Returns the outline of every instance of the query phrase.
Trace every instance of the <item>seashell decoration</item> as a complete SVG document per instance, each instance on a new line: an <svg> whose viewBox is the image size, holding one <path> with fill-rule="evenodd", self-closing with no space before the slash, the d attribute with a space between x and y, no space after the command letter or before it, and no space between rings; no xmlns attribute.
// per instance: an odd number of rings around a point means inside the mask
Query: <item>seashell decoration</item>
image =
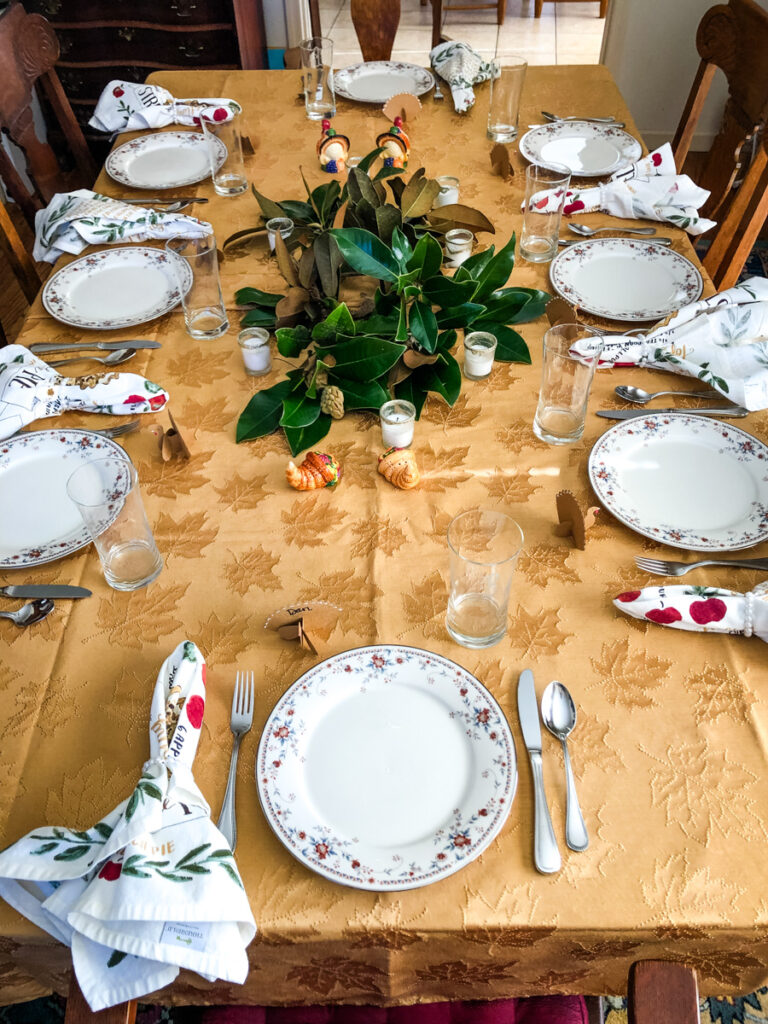
<svg viewBox="0 0 768 1024"><path fill-rule="evenodd" d="M310 451L306 456L303 462L298 466L291 460L286 468L286 478L290 486L298 490L310 490L336 486L341 478L342 470L338 461L328 454Z"/></svg>
<svg viewBox="0 0 768 1024"><path fill-rule="evenodd" d="M401 489L411 489L417 486L420 480L420 475L413 451L409 448L391 448L378 458L378 472L384 476L390 483Z"/></svg>

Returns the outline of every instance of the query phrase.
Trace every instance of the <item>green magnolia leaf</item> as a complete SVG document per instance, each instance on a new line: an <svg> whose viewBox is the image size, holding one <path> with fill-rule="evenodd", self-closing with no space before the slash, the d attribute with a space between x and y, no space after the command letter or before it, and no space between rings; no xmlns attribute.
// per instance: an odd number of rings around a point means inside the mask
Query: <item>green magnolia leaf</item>
<svg viewBox="0 0 768 1024"><path fill-rule="evenodd" d="M394 339L397 342L406 342L408 338L407 307L407 299L403 297L400 304L397 324L397 328Z"/></svg>
<svg viewBox="0 0 768 1024"><path fill-rule="evenodd" d="M522 323L531 321L543 315L547 304L551 298L551 294L535 289L522 289L530 294L528 301L511 320L505 321L508 323Z"/></svg>
<svg viewBox="0 0 768 1024"><path fill-rule="evenodd" d="M486 313L482 315L482 319L487 319L499 323L509 323L518 315L528 302L530 297L521 289L508 289L506 294L496 293L485 300Z"/></svg>
<svg viewBox="0 0 768 1024"><path fill-rule="evenodd" d="M497 339L497 347L495 353L496 361L511 362L531 363L531 357L527 345L522 337L515 331L504 325L489 323L483 323L482 329L494 335Z"/></svg>
<svg viewBox="0 0 768 1024"><path fill-rule="evenodd" d="M286 216L280 205L264 196L252 185L251 190L257 201L265 218L268 219Z"/></svg>
<svg viewBox="0 0 768 1024"><path fill-rule="evenodd" d="M373 234L365 230L352 228L332 229L329 233L333 237L344 258L351 267L359 273L393 283L397 280L399 270L396 259L387 246Z"/></svg>
<svg viewBox="0 0 768 1024"><path fill-rule="evenodd" d="M262 225L257 227L244 229L236 232L227 237L223 242L221 246L222 250L226 249L228 245L252 235L262 234L266 232L266 227Z"/></svg>
<svg viewBox="0 0 768 1024"><path fill-rule="evenodd" d="M374 295L374 308L376 313L384 315L392 314L395 309L399 306L400 299L395 292L389 292L385 293L378 287Z"/></svg>
<svg viewBox="0 0 768 1024"><path fill-rule="evenodd" d="M274 327L276 321L276 317L275 313L262 309L251 309L242 317L240 322L242 327Z"/></svg>
<svg viewBox="0 0 768 1024"><path fill-rule="evenodd" d="M473 281L458 282L454 279L438 275L423 283L422 289L423 294L430 302L443 308L457 307L470 300L475 290L476 286Z"/></svg>
<svg viewBox="0 0 768 1024"><path fill-rule="evenodd" d="M354 205L358 204L360 200L366 200L371 206L375 208L381 205L381 201L377 192L366 171L361 171L359 166L354 168L350 169L347 181L347 188L349 193L350 199Z"/></svg>
<svg viewBox="0 0 768 1024"><path fill-rule="evenodd" d="M295 327L286 327L277 329L275 333L279 353L287 358L294 358L300 354L307 346L311 340L311 336L309 331L305 325L299 325Z"/></svg>
<svg viewBox="0 0 768 1024"><path fill-rule="evenodd" d="M326 341L336 341L337 335L342 334L354 336L356 332L356 325L346 304L342 302L320 323L313 328L312 337L317 340Z"/></svg>
<svg viewBox="0 0 768 1024"><path fill-rule="evenodd" d="M361 335L371 335L383 337L394 337L397 330L398 322L398 315L390 315L374 314L357 323L358 330Z"/></svg>
<svg viewBox="0 0 768 1024"><path fill-rule="evenodd" d="M285 427L284 432L293 456L297 455L304 450L312 447L325 437L330 429L332 422L332 417L322 412L315 422L306 427L298 428Z"/></svg>
<svg viewBox="0 0 768 1024"><path fill-rule="evenodd" d="M353 381L333 375L332 371L329 375L329 383L341 388L344 394L344 405L346 410L350 411L358 409L370 409L377 410L390 398L384 387L376 381Z"/></svg>
<svg viewBox="0 0 768 1024"><path fill-rule="evenodd" d="M410 243L400 228L401 218L397 227L393 230L392 237L390 244L393 252L399 264L401 271L405 272L407 262L413 251Z"/></svg>
<svg viewBox="0 0 768 1024"><path fill-rule="evenodd" d="M475 274L478 282L477 290L474 296L475 301L482 301L488 297L497 289L505 285L511 274L515 261L515 245L516 237L514 231L509 240L487 263L479 274Z"/></svg>
<svg viewBox="0 0 768 1024"><path fill-rule="evenodd" d="M429 212L440 190L440 186L437 181L418 176L418 171L406 185L400 199L400 206L403 219L411 219L423 216Z"/></svg>
<svg viewBox="0 0 768 1024"><path fill-rule="evenodd" d="M395 386L395 394L397 398L411 402L414 406L416 410L416 419L419 419L428 394L428 389L419 384L418 375L422 370L413 373Z"/></svg>
<svg viewBox="0 0 768 1024"><path fill-rule="evenodd" d="M355 204L354 211L356 216L363 229L369 231L378 237L377 230L378 232L376 215L377 209L367 199L363 198Z"/></svg>
<svg viewBox="0 0 768 1024"><path fill-rule="evenodd" d="M321 219L324 226L332 221L334 215L338 207L341 194L341 188L337 180L332 180L328 186L324 197L321 209Z"/></svg>
<svg viewBox="0 0 768 1024"><path fill-rule="evenodd" d="M354 341L335 345L332 349L324 350L318 349L319 358L325 359L327 355L332 355L335 361L333 368L333 375L356 381L368 381L376 378L387 372L397 361L405 350L405 345L382 339L370 337L358 337Z"/></svg>
<svg viewBox="0 0 768 1024"><path fill-rule="evenodd" d="M300 201L288 200L282 200L280 205L284 212L284 215L290 218L297 224L307 224L315 221L315 212L312 206L308 203Z"/></svg>
<svg viewBox="0 0 768 1024"><path fill-rule="evenodd" d="M471 279L476 281L494 255L495 248L492 244L488 249L475 253L466 259L461 265L454 278L455 281L459 275L459 271L463 272L459 280L465 281Z"/></svg>
<svg viewBox="0 0 768 1024"><path fill-rule="evenodd" d="M294 384L292 380L284 380L270 388L256 393L252 397L239 417L236 430L236 439L237 443L263 436L275 430L279 425L283 401L292 391ZM131 802L125 815L130 818L131 814Z"/></svg>
<svg viewBox="0 0 768 1024"><path fill-rule="evenodd" d="M434 353L437 344L438 327L435 315L432 311L431 306L424 302L414 301L410 309L409 322L410 332L426 353Z"/></svg>
<svg viewBox="0 0 768 1024"><path fill-rule="evenodd" d="M406 185L402 177L393 177L386 180L392 192L396 203L400 208L402 205L402 198Z"/></svg>
<svg viewBox="0 0 768 1024"><path fill-rule="evenodd" d="M283 401L283 412L279 422L280 426L299 428L309 426L316 421L320 413L320 399L309 397L306 392L297 391L285 397Z"/></svg>
<svg viewBox="0 0 768 1024"><path fill-rule="evenodd" d="M436 392L441 395L450 406L454 404L460 394L461 386L461 370L455 358L449 352L441 352L439 362L430 366L423 367L421 371L422 378L428 389Z"/></svg>
<svg viewBox="0 0 768 1024"><path fill-rule="evenodd" d="M457 334L456 330L445 330L438 337L437 349L440 351L447 351L453 348L457 341Z"/></svg>
<svg viewBox="0 0 768 1024"><path fill-rule="evenodd" d="M386 166L381 168L373 178L375 183L396 175L401 175L404 173L404 169L390 166Z"/></svg>
<svg viewBox="0 0 768 1024"><path fill-rule="evenodd" d="M383 151L382 147L378 147L373 150L364 156L358 165L357 170L367 173L370 168L377 158Z"/></svg>
<svg viewBox="0 0 768 1024"><path fill-rule="evenodd" d="M437 315L437 323L439 327L444 329L453 327L462 328L467 326L472 323L485 312L485 306L480 304L469 302L465 302L459 306L440 310Z"/></svg>
<svg viewBox="0 0 768 1024"><path fill-rule="evenodd" d="M418 270L422 281L433 277L439 273L442 263L443 256L441 246L431 235L425 234L419 240L407 265L408 270Z"/></svg>
<svg viewBox="0 0 768 1024"><path fill-rule="evenodd" d="M375 212L375 218L378 234L382 241L389 245L391 243L393 232L400 227L402 220L400 212L395 206L389 205L382 205L377 208Z"/></svg>
<svg viewBox="0 0 768 1024"><path fill-rule="evenodd" d="M314 398L318 397L317 391L318 387L323 387L327 381L327 374L330 368L329 364L324 363L321 359L317 359L310 381L306 385L306 393L309 398Z"/></svg>
<svg viewBox="0 0 768 1024"><path fill-rule="evenodd" d="M313 243L313 249L318 273L324 294L329 297L335 298L338 294L339 284L339 270L343 262L343 257L337 245L330 232L324 231L316 237Z"/></svg>
<svg viewBox="0 0 768 1024"><path fill-rule="evenodd" d="M400 294L405 294L407 298L415 294L420 294L421 289L417 286L412 288L414 282L418 279L419 274L419 270L414 270L398 276L396 291Z"/></svg>
<svg viewBox="0 0 768 1024"><path fill-rule="evenodd" d="M244 287L235 291L235 302L240 306L252 305L274 308L278 301L282 298L282 294L268 293L254 287Z"/></svg>

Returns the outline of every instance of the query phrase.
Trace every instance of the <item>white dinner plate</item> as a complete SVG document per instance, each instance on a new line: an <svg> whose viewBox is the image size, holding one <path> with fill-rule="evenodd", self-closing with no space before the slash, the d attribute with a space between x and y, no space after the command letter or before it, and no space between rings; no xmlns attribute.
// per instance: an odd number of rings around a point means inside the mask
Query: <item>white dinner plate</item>
<svg viewBox="0 0 768 1024"><path fill-rule="evenodd" d="M768 537L768 446L736 426L693 414L651 414L621 422L603 434L592 449L589 460L589 479L601 503L617 518L642 535L675 547L698 551L728 551L751 547Z"/></svg>
<svg viewBox="0 0 768 1024"><path fill-rule="evenodd" d="M110 330L142 324L171 310L179 303L181 296L178 281L182 282L184 293L188 292L192 280L191 269L185 260L162 249L139 247L111 248L84 256L57 271L47 280L42 293L43 306L51 316L64 323L82 328Z"/></svg>
<svg viewBox="0 0 768 1024"><path fill-rule="evenodd" d="M578 242L567 247L552 262L550 268L551 281L557 293L583 311L611 319L626 321L641 321L656 320L675 312L683 306L700 298L703 287L701 274L691 261L671 249L643 240L624 238L600 238Z"/></svg>
<svg viewBox="0 0 768 1024"><path fill-rule="evenodd" d="M0 444L0 569L26 568L47 563L68 555L90 543L91 538L76 506L67 496L65 484L74 471L82 465L97 458L117 457L130 461L124 449L114 441L97 434L83 430L67 429L24 432Z"/></svg>
<svg viewBox="0 0 768 1024"><path fill-rule="evenodd" d="M488 690L469 672L443 657L416 648L382 645L343 652L312 668L295 682L278 702L263 730L256 763L256 783L266 819L288 850L306 866L333 881L366 890L385 891L422 887L456 872L486 849L505 823L516 790L517 774L514 742L504 714Z"/></svg>
<svg viewBox="0 0 768 1024"><path fill-rule="evenodd" d="M435 80L431 72L423 67L409 63L394 61L371 61L350 66L334 72L334 92L345 99L367 103L384 103L394 95L407 92L417 96L423 95L433 88Z"/></svg>
<svg viewBox="0 0 768 1024"><path fill-rule="evenodd" d="M199 182L210 176L211 170L206 139L202 133L185 131L153 133L131 140L110 153L105 164L106 171L115 181L139 189L169 189ZM210 135L211 140L216 149L217 170L224 163L227 153L226 147L217 137Z"/></svg>
<svg viewBox="0 0 768 1024"><path fill-rule="evenodd" d="M619 128L587 122L555 122L529 130L520 140L519 148L522 155L531 162L550 167L554 164L567 166L574 175L581 177L595 177L610 174L638 160L642 154L642 147L638 140Z"/></svg>

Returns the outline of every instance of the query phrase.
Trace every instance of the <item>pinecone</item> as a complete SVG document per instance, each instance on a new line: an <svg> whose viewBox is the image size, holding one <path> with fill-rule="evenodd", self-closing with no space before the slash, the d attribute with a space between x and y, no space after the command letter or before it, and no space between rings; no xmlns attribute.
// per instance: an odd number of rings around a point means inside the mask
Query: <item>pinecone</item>
<svg viewBox="0 0 768 1024"><path fill-rule="evenodd" d="M321 398L320 402L321 412L329 414L335 419L341 419L344 415L344 398L343 391L338 387L331 385L324 388L321 394Z"/></svg>

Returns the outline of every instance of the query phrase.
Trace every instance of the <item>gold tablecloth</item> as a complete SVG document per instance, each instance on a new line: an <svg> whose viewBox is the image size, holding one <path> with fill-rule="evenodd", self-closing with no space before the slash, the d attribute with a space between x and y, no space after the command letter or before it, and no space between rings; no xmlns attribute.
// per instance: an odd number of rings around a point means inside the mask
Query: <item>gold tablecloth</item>
<svg viewBox="0 0 768 1024"><path fill-rule="evenodd" d="M267 379L246 378L236 343L235 288L250 283L274 292L281 281L261 242L228 257L221 271L233 328L215 342L189 339L179 311L138 329L102 337L139 336L161 340L163 349L138 355L130 366L170 389L174 414L193 454L189 462L162 462L150 426L165 415L144 416L141 431L126 438L166 567L156 582L133 594L115 592L104 583L93 548L17 577L88 585L92 599L58 604L54 615L28 631L1 622L3 743L0 753L0 819L3 844L44 823L87 827L128 794L146 755L149 703L157 669L181 638L194 639L208 659L208 702L196 767L197 781L218 814L232 745L228 722L235 670L253 668L258 682L254 728L244 743L239 764L237 857L260 931L249 950L251 970L244 986L211 985L188 973L157 999L185 1003L411 1002L552 992L603 993L624 991L628 964L645 956L686 960L698 969L704 994L746 992L768 982L767 733L764 647L761 640L688 634L637 622L614 612L612 596L650 581L633 566L633 555L660 549L603 514L583 553L553 534L555 492L565 487L591 504L586 468L590 447L607 425L590 412L583 442L560 448L539 443L530 430L538 388L542 321L523 327L534 365L497 364L488 382L465 382L454 409L431 398L417 427L415 449L425 479L415 492L397 492L375 472L380 436L376 415L355 413L335 424L321 447L343 461L344 479L336 490L297 494L283 480L289 449L280 434L235 446L234 422L251 394L281 378L283 363ZM445 654L479 676L505 708L518 744L519 786L508 824L483 856L452 877L414 892L372 894L335 886L301 866L278 842L260 812L253 776L258 734L275 701L314 659L262 628L268 613L281 606L320 597L344 608L327 653L373 642L402 642ZM498 646L477 654L451 643L445 631L447 523L458 511L478 506L504 509L520 522L526 539L513 590L507 636ZM176 95L229 95L243 103L255 156L248 161L251 180L270 198L303 198L299 164L313 184L324 180L314 153L319 128L305 120L296 72L177 72L153 76ZM564 860L562 872L545 878L532 865L532 785L515 709L516 680L523 667L533 668L539 692L554 677L568 684L580 711L571 749L591 842L587 852L571 853L564 845L564 775L559 743L544 735L545 783ZM521 169L509 184L491 175L485 131L486 87L480 86L475 110L463 117L427 98L413 127L410 169L459 176L462 199L491 216L499 244L520 227ZM69 951L0 903L1 999L7 1003L67 987ZM528 73L520 124L539 120L539 111L614 113L634 126L606 68L532 67ZM219 239L257 222L254 198L218 199L207 182L187 190L212 197L198 212L214 223ZM385 120L377 110L341 103L334 125L352 138L352 153L367 153ZM686 387L683 378L639 370L599 374L589 408L610 405L615 383ZM50 320L37 300L20 340L77 339L79 332ZM717 569L692 578L747 591L758 574ZM520 261L510 283L547 288L547 268ZM56 425L105 425L106 418L67 414ZM765 437L766 415L752 414L745 427ZM102 174L98 186L114 195L127 194ZM691 253L689 241L669 227L681 252Z"/></svg>

